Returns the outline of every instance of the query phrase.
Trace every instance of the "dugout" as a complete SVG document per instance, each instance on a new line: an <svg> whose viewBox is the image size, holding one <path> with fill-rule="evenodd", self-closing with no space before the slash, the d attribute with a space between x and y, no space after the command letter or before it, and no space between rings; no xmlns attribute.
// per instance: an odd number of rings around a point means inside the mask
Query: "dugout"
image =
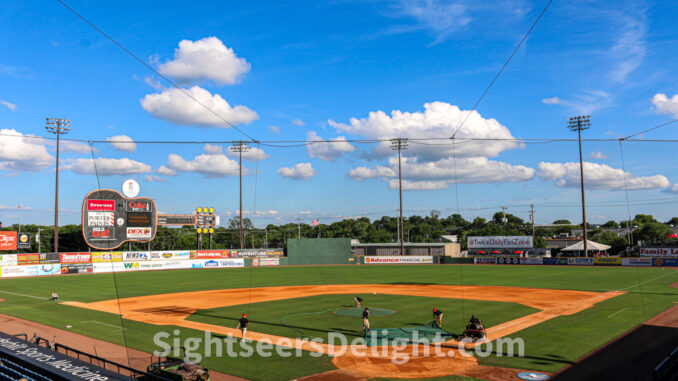
<svg viewBox="0 0 678 381"><path fill-rule="evenodd" d="M339 264L349 264L356 263L355 258L351 257L351 240L347 238L311 238L307 239L287 239L287 265L316 265Z"/></svg>

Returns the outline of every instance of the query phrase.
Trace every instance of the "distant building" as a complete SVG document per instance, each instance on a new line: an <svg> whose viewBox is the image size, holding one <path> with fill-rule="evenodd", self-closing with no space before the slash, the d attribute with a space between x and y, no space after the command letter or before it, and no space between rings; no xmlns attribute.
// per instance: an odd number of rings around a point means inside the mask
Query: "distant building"
<svg viewBox="0 0 678 381"><path fill-rule="evenodd" d="M444 256L459 257L461 253L461 249L460 244L448 242L434 242L430 243L404 243L405 255L420 256ZM401 246L399 242L391 243L361 243L356 240L351 240L351 253L355 256L396 256L401 255Z"/></svg>

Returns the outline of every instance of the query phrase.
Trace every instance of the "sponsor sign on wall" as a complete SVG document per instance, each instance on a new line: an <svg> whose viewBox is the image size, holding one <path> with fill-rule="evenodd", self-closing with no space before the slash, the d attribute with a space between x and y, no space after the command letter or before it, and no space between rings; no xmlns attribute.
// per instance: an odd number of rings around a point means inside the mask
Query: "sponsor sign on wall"
<svg viewBox="0 0 678 381"><path fill-rule="evenodd" d="M621 265L621 258L617 257L595 257L594 260L594 264L597 265L608 265L616 266Z"/></svg>
<svg viewBox="0 0 678 381"><path fill-rule="evenodd" d="M227 259L205 260L193 260L187 261L191 264L191 268L225 268L240 267L244 267L244 259L240 258L232 259Z"/></svg>
<svg viewBox="0 0 678 381"><path fill-rule="evenodd" d="M497 258L497 264L520 264L520 258L516 257L501 257Z"/></svg>
<svg viewBox="0 0 678 381"><path fill-rule="evenodd" d="M280 262L279 258L253 258L252 261L252 266L277 266L281 263Z"/></svg>
<svg viewBox="0 0 678 381"><path fill-rule="evenodd" d="M576 258L567 258L567 264L572 265L593 265L594 263L594 259L592 258L582 258L578 257Z"/></svg>
<svg viewBox="0 0 678 381"><path fill-rule="evenodd" d="M653 262L652 265L655 266L678 266L678 258L652 258Z"/></svg>
<svg viewBox="0 0 678 381"><path fill-rule="evenodd" d="M194 251L190 251L190 259L216 259L229 258L229 254L228 250L198 250Z"/></svg>
<svg viewBox="0 0 678 381"><path fill-rule="evenodd" d="M40 253L39 256L39 263L42 264L56 264L60 263L60 257L58 253Z"/></svg>
<svg viewBox="0 0 678 381"><path fill-rule="evenodd" d="M59 274L61 268L59 264L46 264L44 265L29 265L3 266L0 270L3 277L15 277L38 276L54 275Z"/></svg>
<svg viewBox="0 0 678 381"><path fill-rule="evenodd" d="M37 253L31 253L29 254L17 254L17 261L18 265L30 265L39 264L40 262L40 255Z"/></svg>
<svg viewBox="0 0 678 381"><path fill-rule="evenodd" d="M94 227L110 227L115 225L115 212L102 212L98 211L92 212L91 211L87 213L87 226Z"/></svg>
<svg viewBox="0 0 678 381"><path fill-rule="evenodd" d="M649 248L645 248L641 247L640 249L640 256L659 257L671 257L673 256L678 257L678 248L676 247Z"/></svg>
<svg viewBox="0 0 678 381"><path fill-rule="evenodd" d="M469 236L467 239L467 247L470 249L490 248L503 249L512 249L533 248L533 241L531 236Z"/></svg>
<svg viewBox="0 0 678 381"><path fill-rule="evenodd" d="M89 273L93 272L93 263L68 263L66 264L61 264L61 274L70 274Z"/></svg>
<svg viewBox="0 0 678 381"><path fill-rule="evenodd" d="M365 264L433 264L433 256L367 256L363 258Z"/></svg>
<svg viewBox="0 0 678 381"><path fill-rule="evenodd" d="M92 263L92 253L60 253L60 263L64 264L65 263Z"/></svg>
<svg viewBox="0 0 678 381"><path fill-rule="evenodd" d="M17 231L0 231L0 250L17 250Z"/></svg>
<svg viewBox="0 0 678 381"><path fill-rule="evenodd" d="M92 252L92 263L113 262L121 262L123 256L122 252Z"/></svg>
<svg viewBox="0 0 678 381"><path fill-rule="evenodd" d="M520 262L521 264L532 265L542 265L543 263L543 258L539 257L529 257L527 258L520 258Z"/></svg>
<svg viewBox="0 0 678 381"><path fill-rule="evenodd" d="M229 250L230 257L235 258L252 258L257 257L280 256L284 256L283 250L277 249L243 249L239 250Z"/></svg>
<svg viewBox="0 0 678 381"><path fill-rule="evenodd" d="M31 243L30 241L31 235L27 233L22 233L18 235L17 249L30 249Z"/></svg>
<svg viewBox="0 0 678 381"><path fill-rule="evenodd" d="M168 260L172 259L179 260L190 259L190 251L154 251L150 253L150 260Z"/></svg>
<svg viewBox="0 0 678 381"><path fill-rule="evenodd" d="M622 265L625 266L644 266L642 267L651 266L653 261L652 258L622 258Z"/></svg>
<svg viewBox="0 0 678 381"><path fill-rule="evenodd" d="M137 200L128 200L126 203L126 211L131 212L151 212L153 209L153 203L149 200L141 200L135 199Z"/></svg>
<svg viewBox="0 0 678 381"><path fill-rule="evenodd" d="M0 266L11 266L16 265L18 264L17 259L17 255L15 254L0 254Z"/></svg>
<svg viewBox="0 0 678 381"><path fill-rule="evenodd" d="M116 238L115 231L115 227L87 227L87 231L90 236L92 241L114 241Z"/></svg>
<svg viewBox="0 0 678 381"><path fill-rule="evenodd" d="M474 259L474 263L477 264L496 264L497 262L497 258L495 257L475 257Z"/></svg>
<svg viewBox="0 0 678 381"><path fill-rule="evenodd" d="M123 252L123 261L145 261L150 260L150 252Z"/></svg>
<svg viewBox="0 0 678 381"><path fill-rule="evenodd" d="M87 200L87 211L115 211L115 200L105 200L95 199Z"/></svg>

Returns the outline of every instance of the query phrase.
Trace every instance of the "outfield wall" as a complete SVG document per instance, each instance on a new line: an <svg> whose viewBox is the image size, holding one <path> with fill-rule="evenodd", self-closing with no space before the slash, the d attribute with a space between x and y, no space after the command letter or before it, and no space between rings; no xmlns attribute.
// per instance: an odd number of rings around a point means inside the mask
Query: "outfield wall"
<svg viewBox="0 0 678 381"><path fill-rule="evenodd" d="M287 260L289 265L318 265L341 264L349 264L356 263L356 258L351 256L351 240L347 238L321 238L317 239L287 239Z"/></svg>

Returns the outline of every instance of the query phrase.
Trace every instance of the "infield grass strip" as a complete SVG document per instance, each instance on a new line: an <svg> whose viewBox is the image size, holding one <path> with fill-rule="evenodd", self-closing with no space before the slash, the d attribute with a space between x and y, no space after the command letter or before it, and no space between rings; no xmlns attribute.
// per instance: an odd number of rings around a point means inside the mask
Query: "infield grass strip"
<svg viewBox="0 0 678 381"><path fill-rule="evenodd" d="M329 332L337 332L346 335L349 341L362 336L362 316L353 317L336 315L333 311L349 306L354 295L319 295L314 296L202 310L190 316L188 320L234 328L243 313L247 313L250 321L250 330L279 336L297 338L320 338L327 344ZM371 329L421 326L432 321L432 308L437 308L444 312L443 327L448 331L461 334L471 315L475 314L480 317L488 328L538 311L532 308L513 303L483 301L384 294L362 294L363 306L396 310L395 314L369 318Z"/></svg>

